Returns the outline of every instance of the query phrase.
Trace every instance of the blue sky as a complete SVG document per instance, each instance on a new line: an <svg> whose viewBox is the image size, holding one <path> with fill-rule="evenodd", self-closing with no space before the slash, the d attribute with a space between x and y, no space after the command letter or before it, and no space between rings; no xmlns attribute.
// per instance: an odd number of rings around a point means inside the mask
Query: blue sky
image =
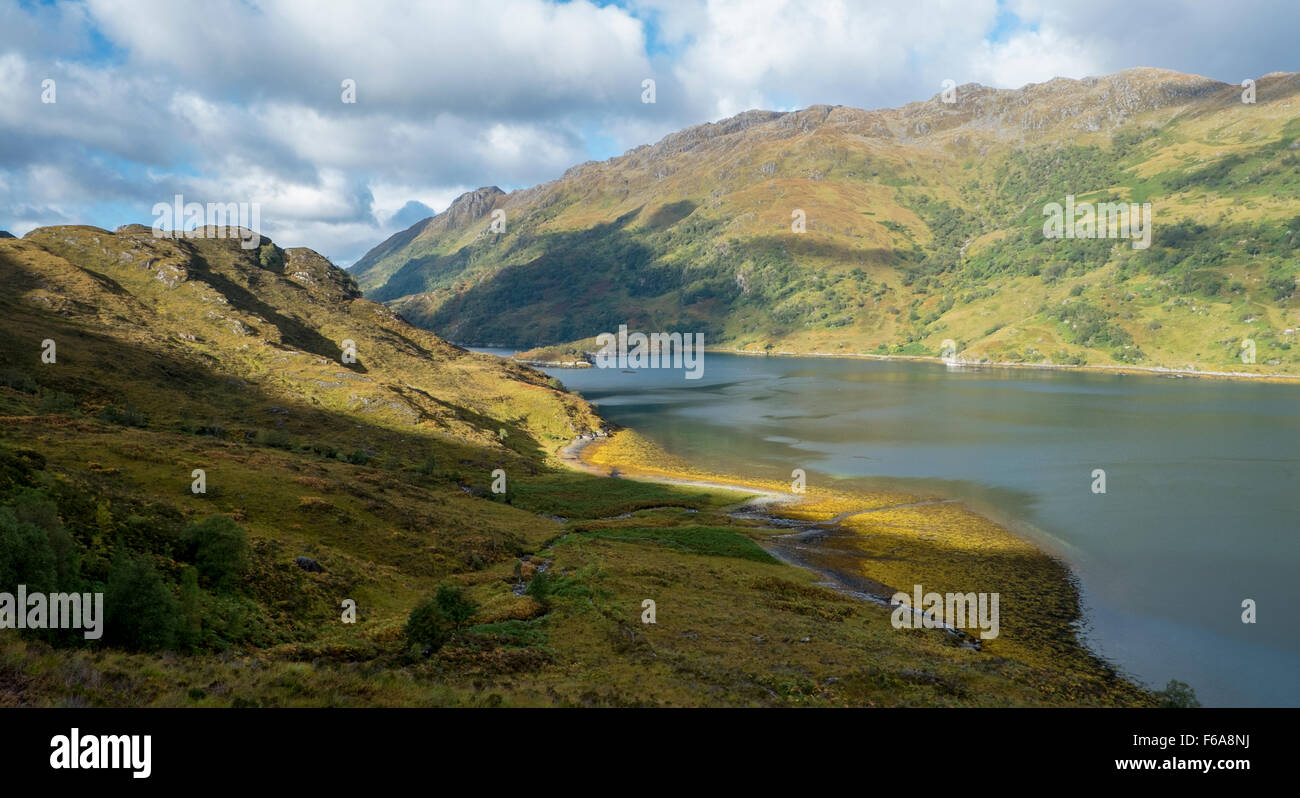
<svg viewBox="0 0 1300 798"><path fill-rule="evenodd" d="M1030 0L918 0L909 3L832 0L626 0L613 4L538 0L309 2L305 0L97 0L0 2L0 227L20 235L41 225L152 223L152 207L179 193L192 202L259 202L264 233L285 246L309 246L345 265L428 209L440 212L458 193L489 184L509 190L556 178L576 162L608 158L686 126L723 118L750 108L792 109L820 103L885 108L934 96L945 79L1011 88L1060 76L1078 78L1141 65L1177 69L1231 82L1297 67L1300 16L1283 4L1245 0L1226 5L1177 0L1139 4L1109 0L1072 4ZM356 80L357 103L341 102L342 80ZM656 103L642 103L642 80L656 81ZM55 81L55 103L41 102L46 79Z"/></svg>

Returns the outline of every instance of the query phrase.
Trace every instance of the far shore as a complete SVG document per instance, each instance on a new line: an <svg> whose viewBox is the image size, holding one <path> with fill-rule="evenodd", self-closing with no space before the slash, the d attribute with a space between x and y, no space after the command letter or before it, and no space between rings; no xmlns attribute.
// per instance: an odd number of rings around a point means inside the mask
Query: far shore
<svg viewBox="0 0 1300 798"><path fill-rule="evenodd" d="M839 352L832 353L777 350L767 352L721 347L704 347L704 352L760 357L842 358L846 359L920 362L944 364L955 370L970 369L1019 369L1069 371L1110 374L1164 376L1227 380L1246 380L1290 384L1300 382L1300 374L1261 373L1183 369L1155 366L1101 365L1078 365L1068 364L949 360L935 356ZM526 365L543 368L592 368L589 361L572 361L558 362L526 360L509 357L513 361ZM465 348L471 345L456 344Z"/></svg>
<svg viewBox="0 0 1300 798"><path fill-rule="evenodd" d="M706 347L704 351L717 353L763 357L812 357L926 362L944 364L954 369L1002 368L1092 372L1097 373L1156 375L1234 380L1238 379L1288 383L1300 382L1300 375L1264 373L1210 371L1161 367L1106 365L1086 365L1010 362L949 360L934 356L908 355L886 355L870 353L837 353L781 351L763 352L716 347Z"/></svg>

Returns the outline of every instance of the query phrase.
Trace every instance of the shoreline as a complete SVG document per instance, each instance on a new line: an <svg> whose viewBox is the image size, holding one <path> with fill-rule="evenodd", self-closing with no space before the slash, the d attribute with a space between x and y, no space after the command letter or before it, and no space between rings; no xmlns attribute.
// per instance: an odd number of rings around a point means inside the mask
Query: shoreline
<svg viewBox="0 0 1300 798"><path fill-rule="evenodd" d="M972 369L1020 369L1058 371L1077 371L1108 374L1188 377L1228 380L1250 380L1283 383L1300 383L1300 374L1293 374L1209 371L1152 366L1084 365L1038 363L959 361L948 361L940 357L920 355L885 355L870 353L836 353L780 351L768 352L758 352L705 346L704 351L717 353L759 357L796 357L839 358L861 360L904 361L944 364L953 370Z"/></svg>
<svg viewBox="0 0 1300 798"><path fill-rule="evenodd" d="M704 352L754 357L825 358L932 363L947 365L951 370L978 369L1017 369L1055 371L1066 371L1139 376L1156 376L1183 377L1232 381L1251 381L1282 384L1300 384L1300 374L1262 373L1184 369L1159 366L1085 365L988 361L948 361L938 356L881 354L858 352L804 352L784 350L762 352L719 347L703 347ZM590 362L550 362L518 359L508 355L505 359L536 368L552 368L581 369L594 367ZM456 344L465 349L472 345Z"/></svg>
<svg viewBox="0 0 1300 798"><path fill-rule="evenodd" d="M1002 593L1003 635L984 642L964 629L947 629L957 645L1035 665L1074 672L1102 682L1121 681L1148 695L1150 689L1092 648L1081 630L1087 625L1081 584L1063 557L953 498L890 492L846 492L810 487L806 494L795 494L774 483L697 471L650 443L644 457L634 447L645 440L632 430L623 429L606 438L576 439L556 451L563 465L595 475L752 494L754 498L727 509L726 516L745 526L755 541L778 560L808 573L821 585L889 609L889 598L898 590L924 584L927 589Z"/></svg>

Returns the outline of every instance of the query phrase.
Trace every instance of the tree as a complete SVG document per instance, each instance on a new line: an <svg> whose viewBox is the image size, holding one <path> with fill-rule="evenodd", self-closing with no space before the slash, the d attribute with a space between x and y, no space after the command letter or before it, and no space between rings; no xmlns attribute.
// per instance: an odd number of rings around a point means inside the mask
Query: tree
<svg viewBox="0 0 1300 798"><path fill-rule="evenodd" d="M25 523L41 528L45 532L55 571L54 580L51 585L54 589L66 591L78 589L80 580L80 564L77 544L63 525L55 502L39 490L24 487L16 493L11 505L14 516L20 523Z"/></svg>
<svg viewBox="0 0 1300 798"><path fill-rule="evenodd" d="M46 531L35 524L18 520L11 508L0 508L0 590L13 591L21 583L31 592L46 592L55 586L57 573L55 559Z"/></svg>
<svg viewBox="0 0 1300 798"><path fill-rule="evenodd" d="M135 650L155 650L170 647L174 641L177 616L176 600L152 565L145 560L119 555L111 568L105 593L106 637L116 645Z"/></svg>
<svg viewBox="0 0 1300 798"><path fill-rule="evenodd" d="M416 607L411 613L405 626L405 633L410 643L423 648L430 652L439 650L455 632L465 627L477 612L479 608L477 604L465 596L463 589L452 585L441 585L434 596Z"/></svg>
<svg viewBox="0 0 1300 798"><path fill-rule="evenodd" d="M478 605L467 597L461 588L448 585L444 585L439 588L435 597L435 601L444 615L451 623L455 630L459 630L469 623L479 609Z"/></svg>
<svg viewBox="0 0 1300 798"><path fill-rule="evenodd" d="M538 570L529 581L525 589L525 593L535 599L544 607L549 607L550 598L553 588L552 580L547 572Z"/></svg>
<svg viewBox="0 0 1300 798"><path fill-rule="evenodd" d="M409 642L413 645L425 649L426 653L436 651L449 639L452 631L452 624L440 607L435 597L427 600L413 609L408 618L404 631Z"/></svg>
<svg viewBox="0 0 1300 798"><path fill-rule="evenodd" d="M219 590L232 590L248 567L248 547L245 530L229 516L214 515L189 526L185 534L187 540L194 548L194 559L200 579L208 585Z"/></svg>
<svg viewBox="0 0 1300 798"><path fill-rule="evenodd" d="M198 570L193 566L188 566L183 570L179 594L179 620L177 632L177 643L180 648L190 650L198 648L202 639L202 611L201 602L202 594L198 584Z"/></svg>
<svg viewBox="0 0 1300 798"><path fill-rule="evenodd" d="M1202 707L1192 687L1186 683L1176 680L1170 680L1164 690L1154 692L1158 700L1158 706L1162 708L1191 708Z"/></svg>

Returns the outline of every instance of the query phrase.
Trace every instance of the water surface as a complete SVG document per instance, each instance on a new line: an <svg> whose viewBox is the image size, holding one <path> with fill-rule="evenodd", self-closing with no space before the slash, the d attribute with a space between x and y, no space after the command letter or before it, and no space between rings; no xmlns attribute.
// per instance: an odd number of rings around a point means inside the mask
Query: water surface
<svg viewBox="0 0 1300 798"><path fill-rule="evenodd" d="M1174 678L1190 683L1205 705L1300 706L1300 628L1291 612L1300 604L1300 552L1296 519L1300 517L1300 386L1242 381L1010 369L949 370L940 364L828 358L753 357L708 353L699 381L672 370L552 369L547 372L598 405L603 417L638 431L705 470L789 481L792 468L805 468L809 481L846 488L885 488L955 497L1064 558L1080 578L1086 608L1086 638L1091 647L1130 675L1157 688ZM1241 623L1243 599L1257 602L1258 623ZM1106 494L1093 493L1093 470L1105 470Z"/></svg>

